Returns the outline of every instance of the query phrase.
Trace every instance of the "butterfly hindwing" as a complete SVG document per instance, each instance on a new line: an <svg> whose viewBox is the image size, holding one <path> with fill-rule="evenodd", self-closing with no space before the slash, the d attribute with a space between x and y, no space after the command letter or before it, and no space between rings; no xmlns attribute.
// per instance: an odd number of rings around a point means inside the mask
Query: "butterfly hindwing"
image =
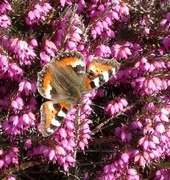
<svg viewBox="0 0 170 180"><path fill-rule="evenodd" d="M67 114L72 107L72 103L64 102L62 102L56 103L52 101L48 101L42 104L40 109L41 113L41 123L39 128L43 136L48 136L50 135L54 132L56 128L60 127L60 126L63 122L66 117Z"/></svg>

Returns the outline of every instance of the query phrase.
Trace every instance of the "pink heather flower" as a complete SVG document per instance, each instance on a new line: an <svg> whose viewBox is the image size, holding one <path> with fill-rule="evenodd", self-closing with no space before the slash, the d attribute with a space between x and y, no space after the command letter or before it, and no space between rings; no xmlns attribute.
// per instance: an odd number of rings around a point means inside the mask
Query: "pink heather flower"
<svg viewBox="0 0 170 180"><path fill-rule="evenodd" d="M144 29L144 33L147 35L151 34L150 33L150 29L146 27Z"/></svg>
<svg viewBox="0 0 170 180"><path fill-rule="evenodd" d="M88 93L84 95L83 94L82 100L82 104L83 104L81 108L81 118L83 119L90 115L92 111L91 104L92 106L92 100L91 100L93 97L93 93Z"/></svg>
<svg viewBox="0 0 170 180"><path fill-rule="evenodd" d="M156 148L156 144L159 144L159 139L155 136L154 135L151 140L151 136L149 137L145 136L147 137L143 137L139 140L138 144L142 146L144 150L151 149L155 149ZM155 142L152 140L155 139Z"/></svg>
<svg viewBox="0 0 170 180"><path fill-rule="evenodd" d="M123 179L121 178L125 179L129 179L134 180L132 179L138 180L140 179L138 174L136 170L130 167L128 167L128 163L123 162L120 157L116 161L114 157L114 162L112 163L110 163L104 166L103 171L104 172L100 172L100 176L96 177L96 179L101 180L110 180ZM111 161L113 160L111 159L110 159Z"/></svg>
<svg viewBox="0 0 170 180"><path fill-rule="evenodd" d="M0 27L3 28L7 28L11 26L11 20L7 15L3 14L1 15L0 16Z"/></svg>
<svg viewBox="0 0 170 180"><path fill-rule="evenodd" d="M8 69L9 64L6 56L5 55L1 55L0 53L0 73L2 73L2 74L6 72Z"/></svg>
<svg viewBox="0 0 170 180"><path fill-rule="evenodd" d="M160 23L161 28L163 25L164 27L167 22L167 19L162 19Z"/></svg>
<svg viewBox="0 0 170 180"><path fill-rule="evenodd" d="M46 38L44 45L44 49L47 54L52 57L54 57L57 49L55 44L51 41L47 39Z"/></svg>
<svg viewBox="0 0 170 180"><path fill-rule="evenodd" d="M170 114L169 109L163 108L158 111L153 111L153 104L151 109L149 109L150 105L149 103L148 106L144 107L150 111L147 111L147 118L142 117L142 119L140 120L145 127L142 130L143 137L141 137L138 143L140 145L140 149L143 149L143 153L136 153L134 157L134 161L139 163L141 166L145 167L146 163L150 163L150 161L156 160L166 154L169 154L169 134L167 137L164 132L166 132L169 127L165 124L170 121L169 120L167 116ZM148 112L152 119L152 120L148 118ZM158 112L155 114L153 114L153 112ZM161 117L165 117L165 118L161 118Z"/></svg>
<svg viewBox="0 0 170 180"><path fill-rule="evenodd" d="M0 156L3 155L3 150L0 149Z"/></svg>
<svg viewBox="0 0 170 180"><path fill-rule="evenodd" d="M30 45L33 49L34 48L38 46L38 43L36 39L31 39L30 41Z"/></svg>
<svg viewBox="0 0 170 180"><path fill-rule="evenodd" d="M157 93L162 90L166 90L168 87L170 82L166 79L163 80L163 81L158 77L154 77L149 79L148 77L148 79L144 77L138 77L140 78L136 78L136 82L132 82L132 86L136 92L141 94L141 95L145 94L150 95L156 93Z"/></svg>
<svg viewBox="0 0 170 180"><path fill-rule="evenodd" d="M73 130L74 129L74 125L70 120L66 120L65 123L66 127L70 130Z"/></svg>
<svg viewBox="0 0 170 180"><path fill-rule="evenodd" d="M18 152L19 152L18 148L14 147L10 148L12 149L6 151L6 153L5 153L1 156L0 165L0 169L2 169L2 167L6 167L5 168L9 167L10 164L18 164Z"/></svg>
<svg viewBox="0 0 170 180"><path fill-rule="evenodd" d="M37 102L35 98L36 97L32 97L28 100L27 104L28 102L27 108L28 108L30 112L35 112L37 109Z"/></svg>
<svg viewBox="0 0 170 180"><path fill-rule="evenodd" d="M114 32L109 28L108 29L108 24L104 21L103 23L99 21L91 28L91 37L92 35L93 39L96 39L97 37L102 35L104 39L105 38L114 38L115 36Z"/></svg>
<svg viewBox="0 0 170 180"><path fill-rule="evenodd" d="M30 139L26 139L24 142L24 146L29 149L32 147L32 140Z"/></svg>
<svg viewBox="0 0 170 180"><path fill-rule="evenodd" d="M81 27L81 18L77 15L75 15L75 23L74 21L75 25L74 27L73 25L70 31L70 35L68 36L67 34L67 39L68 39L66 44L66 48L69 50L76 50L78 45L81 41L82 37L81 37L83 33L81 28L79 28L79 26Z"/></svg>
<svg viewBox="0 0 170 180"><path fill-rule="evenodd" d="M169 23L170 21L170 12L169 12L166 14L166 18Z"/></svg>
<svg viewBox="0 0 170 180"><path fill-rule="evenodd" d="M52 9L51 5L48 3L43 3L45 4L41 3L43 4L37 4L32 8L33 9L29 11L26 18L26 23L29 25L38 24L44 21L45 21L45 20L47 16L50 12Z"/></svg>
<svg viewBox="0 0 170 180"><path fill-rule="evenodd" d="M141 25L144 31L144 34L148 35L150 32L150 28L148 26L148 19L146 18L142 19L138 22L141 24Z"/></svg>
<svg viewBox="0 0 170 180"><path fill-rule="evenodd" d="M102 89L98 89L98 90L93 92L94 93L95 92L95 97L92 99L97 98L103 98L104 96L104 90Z"/></svg>
<svg viewBox="0 0 170 180"><path fill-rule="evenodd" d="M84 50L85 50L85 46L83 44L79 43L77 46L77 51L82 52L82 55Z"/></svg>
<svg viewBox="0 0 170 180"><path fill-rule="evenodd" d="M121 110L122 112L124 108L127 107L128 103L126 100L127 99L122 98L122 99L113 100L109 102L105 108L105 114L114 115L121 112Z"/></svg>
<svg viewBox="0 0 170 180"><path fill-rule="evenodd" d="M121 142L130 142L132 138L132 134L128 128L124 127L117 127L115 130L115 134L114 132L115 136L116 136L120 138L121 140Z"/></svg>
<svg viewBox="0 0 170 180"><path fill-rule="evenodd" d="M164 169L162 168L157 170L153 179L156 180L166 180L170 179L170 175L169 174L168 169Z"/></svg>
<svg viewBox="0 0 170 180"><path fill-rule="evenodd" d="M46 52L42 51L41 53L40 51L40 61L41 59L40 64L41 68L42 67L48 63L48 61L49 63L51 59L50 55L47 55Z"/></svg>
<svg viewBox="0 0 170 180"><path fill-rule="evenodd" d="M75 43L80 41L81 40L81 36L83 32L82 31L80 28L76 27L76 28L72 30L73 32L74 33L70 34L70 39L72 42L76 42ZM78 21L80 21L79 17L77 17Z"/></svg>
<svg viewBox="0 0 170 180"><path fill-rule="evenodd" d="M17 147L13 147L11 148L12 152L13 152L18 154L19 150Z"/></svg>
<svg viewBox="0 0 170 180"><path fill-rule="evenodd" d="M81 150L84 150L87 145L88 145L88 141L91 137L90 134L91 136L91 131L89 127L89 124L93 122L91 121L87 121L89 120L84 119L84 124L83 121L81 126L80 124L80 129L79 134L80 132L81 138L80 136L79 146Z"/></svg>
<svg viewBox="0 0 170 180"><path fill-rule="evenodd" d="M166 18L161 20L160 24L159 22L160 27L163 27L165 29L163 30L168 30L170 27L170 13L169 11L166 15Z"/></svg>
<svg viewBox="0 0 170 180"><path fill-rule="evenodd" d="M14 111L18 111L23 109L24 103L23 99L22 98L18 96L19 97L15 97L17 98L13 100L12 99L11 106L14 110Z"/></svg>
<svg viewBox="0 0 170 180"><path fill-rule="evenodd" d="M121 156L121 158L124 163L128 163L129 161L129 155L127 153L123 153Z"/></svg>
<svg viewBox="0 0 170 180"><path fill-rule="evenodd" d="M138 155L137 153L134 158L134 162L139 164L140 166L144 168L146 165L146 164L150 162L149 154L145 151L144 153L144 150L142 154L142 151L140 154L138 151Z"/></svg>
<svg viewBox="0 0 170 180"><path fill-rule="evenodd" d="M1 170L4 165L4 161L0 159L0 168Z"/></svg>
<svg viewBox="0 0 170 180"><path fill-rule="evenodd" d="M141 61L136 62L136 65L135 63L134 68L132 72L136 70L140 71L140 73L145 72L154 72L156 70L158 71L167 70L169 69L169 65L168 62L166 62L159 58L156 58L156 61L154 61L151 63L147 61L149 60L144 57L143 57L139 60ZM155 59L155 57L152 58Z"/></svg>
<svg viewBox="0 0 170 180"><path fill-rule="evenodd" d="M23 93L27 96L31 93L35 93L36 91L36 86L35 82L29 83L31 82L25 81L21 81L19 84L19 89L17 89L21 92L25 92Z"/></svg>
<svg viewBox="0 0 170 180"><path fill-rule="evenodd" d="M104 7L105 9L104 5L99 5L99 6L98 8L96 4L92 4L90 8L90 17L93 18L97 16L97 14L98 14L103 11L104 11Z"/></svg>
<svg viewBox="0 0 170 180"><path fill-rule="evenodd" d="M101 36L103 38L113 38L115 37L115 33L114 32L111 28L114 22L114 21L119 20L128 21L127 17L125 16L129 15L129 11L128 8L125 3L119 3L119 1L114 1L114 5L109 2L107 3L96 5L97 4L92 4L92 6L90 8L90 17L96 21L98 22L94 23L91 29L91 36L95 39L99 36ZM100 15L101 13L101 17Z"/></svg>
<svg viewBox="0 0 170 180"><path fill-rule="evenodd" d="M121 1L118 5L118 3L114 5L116 6L113 6L113 9L120 14L128 16L129 14L129 9L126 3L122 2Z"/></svg>
<svg viewBox="0 0 170 180"><path fill-rule="evenodd" d="M84 28L83 23L80 16L77 14L70 11L70 9L68 9L66 13L64 13L62 18L66 19L64 20L66 21L62 21L62 19L53 21L53 28L56 29L56 32L55 32L53 37L55 45L56 45L57 49L59 49L64 45L66 50L77 50L77 46L80 44L82 44L82 40L83 36L86 36L83 33ZM67 30L67 29L69 29L69 34ZM70 25L71 23L71 27Z"/></svg>
<svg viewBox="0 0 170 180"><path fill-rule="evenodd" d="M166 115L169 115L170 111L170 109L168 107L165 107L161 108L160 112Z"/></svg>
<svg viewBox="0 0 170 180"><path fill-rule="evenodd" d="M131 48L131 44L128 42L122 45L117 44L112 46L111 50L113 51L113 56L117 59L119 60L123 58L127 59L128 57L128 56L132 55L130 48Z"/></svg>
<svg viewBox="0 0 170 180"><path fill-rule="evenodd" d="M50 61L52 57L54 57L57 50L56 45L51 41L47 39L46 39L44 43L44 45L43 49L40 53L40 58L41 62L40 60L41 67L42 67Z"/></svg>
<svg viewBox="0 0 170 180"><path fill-rule="evenodd" d="M142 51L142 47L141 49L140 44L136 43L132 44L133 46L133 54L135 55L139 55Z"/></svg>
<svg viewBox="0 0 170 180"><path fill-rule="evenodd" d="M17 129L14 127L14 126L18 124L19 120L19 117L17 116L11 116L8 121L4 121L4 124L3 122L2 127L7 134L14 133L14 134L19 132L15 130ZM13 127L11 127L12 124Z"/></svg>
<svg viewBox="0 0 170 180"><path fill-rule="evenodd" d="M59 133L61 137L66 139L67 135L67 134L64 128L59 128Z"/></svg>
<svg viewBox="0 0 170 180"><path fill-rule="evenodd" d="M23 128L27 129L32 126L34 126L35 117L33 113L29 112L31 113L27 113L26 115L26 113L22 115L21 114L20 120L21 124L20 126L21 128L23 123L23 126L26 126Z"/></svg>
<svg viewBox="0 0 170 180"><path fill-rule="evenodd" d="M13 176L9 176L5 179L8 180L15 180L17 179Z"/></svg>
<svg viewBox="0 0 170 180"><path fill-rule="evenodd" d="M77 12L79 15L86 7L87 9L87 6L85 0L80 0L82 1L78 3Z"/></svg>
<svg viewBox="0 0 170 180"><path fill-rule="evenodd" d="M52 149L49 153L49 160L51 161L55 156L55 151L53 150Z"/></svg>
<svg viewBox="0 0 170 180"><path fill-rule="evenodd" d="M64 7L66 2L66 0L60 0L61 6Z"/></svg>
<svg viewBox="0 0 170 180"><path fill-rule="evenodd" d="M63 8L66 4L68 5L72 5L72 2L69 0L60 0L60 3Z"/></svg>
<svg viewBox="0 0 170 180"><path fill-rule="evenodd" d="M166 49L168 50L170 46L170 38L169 37L165 37L162 42Z"/></svg>
<svg viewBox="0 0 170 180"><path fill-rule="evenodd" d="M167 65L165 64L166 63L160 60L156 60L158 61L153 62L153 64L156 70L157 69L160 70L158 69L162 70L167 69Z"/></svg>
<svg viewBox="0 0 170 180"><path fill-rule="evenodd" d="M67 47L69 50L73 50L76 49L76 44L74 42L70 41L68 41L67 43Z"/></svg>
<svg viewBox="0 0 170 180"><path fill-rule="evenodd" d="M32 155L43 155L44 157L45 158L55 162L56 160L60 166L61 164L66 172L66 170L67 170L69 166L73 166L75 162L75 161L72 156L71 157L68 153L67 155L65 150L64 149L64 148L58 146L54 147L54 149L51 148L43 145L33 149Z"/></svg>
<svg viewBox="0 0 170 180"><path fill-rule="evenodd" d="M142 129L143 126L141 122L139 121L133 121L131 124L132 129L134 130L138 129Z"/></svg>
<svg viewBox="0 0 170 180"><path fill-rule="evenodd" d="M74 151L74 149L76 146L74 137L72 137L71 138L71 134L73 136L73 134L66 133L70 135L69 136L67 139L63 139L60 143L61 147L66 151L66 154L71 153L75 152Z"/></svg>
<svg viewBox="0 0 170 180"><path fill-rule="evenodd" d="M122 83L127 83L129 80L130 76L132 76L131 71L132 73L132 70L128 68L123 70L120 69L114 76L115 77L113 77L106 83L109 85L114 85L118 83L119 83L120 79Z"/></svg>
<svg viewBox="0 0 170 180"><path fill-rule="evenodd" d="M154 111L155 110L155 106L153 102L148 102L150 103L146 104L146 106L149 110L150 111Z"/></svg>
<svg viewBox="0 0 170 180"><path fill-rule="evenodd" d="M54 148L55 150L58 155L63 155L63 157L66 153L66 152L61 146L57 146L57 144Z"/></svg>
<svg viewBox="0 0 170 180"><path fill-rule="evenodd" d="M101 35L101 34L103 31L103 25L99 20L95 25L95 26L93 29L92 27L91 34L94 39L98 36L96 35Z"/></svg>
<svg viewBox="0 0 170 180"><path fill-rule="evenodd" d="M154 120L157 122L161 122L159 121L165 122L169 122L170 121L168 117L169 115L170 114L167 115L163 113L160 112L159 115L155 115Z"/></svg>
<svg viewBox="0 0 170 180"><path fill-rule="evenodd" d="M9 1L3 0L0 4L0 13L2 14L7 12L8 11L12 11L11 5L7 2Z"/></svg>
<svg viewBox="0 0 170 180"><path fill-rule="evenodd" d="M155 128L156 131L160 134L164 134L165 132L165 126L162 124L158 124Z"/></svg>
<svg viewBox="0 0 170 180"><path fill-rule="evenodd" d="M136 170L132 168L130 168L129 170L128 168L127 179L130 180L140 180L140 176L138 175L137 170Z"/></svg>
<svg viewBox="0 0 170 180"><path fill-rule="evenodd" d="M93 59L94 57L94 55L88 55L86 58L86 61L87 67Z"/></svg>
<svg viewBox="0 0 170 180"><path fill-rule="evenodd" d="M83 176L83 178L84 180L88 180L89 178L90 177L88 172L85 172Z"/></svg>
<svg viewBox="0 0 170 180"><path fill-rule="evenodd" d="M3 122L2 127L7 134L11 135L15 135L20 134L24 131L29 129L32 126L34 126L35 117L34 116L32 113L27 113L29 114L24 114L19 117L20 116L10 116L8 120L4 121L4 124Z"/></svg>
<svg viewBox="0 0 170 180"><path fill-rule="evenodd" d="M27 41L19 40L18 38L14 38L16 39L13 39L10 46L14 54L14 58L15 56L18 60L19 58L20 65L28 65L28 67L31 63L31 61L29 61L33 59L37 56L36 55L34 51L34 47L33 47L26 42Z"/></svg>
<svg viewBox="0 0 170 180"><path fill-rule="evenodd" d="M102 44L100 45L98 45L95 50L95 56L102 57L108 57L112 54L111 53L110 47Z"/></svg>

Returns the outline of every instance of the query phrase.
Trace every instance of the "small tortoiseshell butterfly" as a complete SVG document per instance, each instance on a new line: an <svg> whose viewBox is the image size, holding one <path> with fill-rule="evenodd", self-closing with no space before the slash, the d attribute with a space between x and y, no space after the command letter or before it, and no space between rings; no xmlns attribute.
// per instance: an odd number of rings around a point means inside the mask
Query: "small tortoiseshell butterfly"
<svg viewBox="0 0 170 180"><path fill-rule="evenodd" d="M83 94L90 92L90 91L99 87L113 77L120 68L120 64L114 59L106 59L95 57L86 69L86 64L82 54L75 51L69 51L71 52L66 52L59 55L55 57L46 65L43 68L38 74L37 88L40 94L45 98L51 100L42 104L40 110L41 115L41 119L40 130L43 136L48 136L54 132L56 128L58 128L66 117L67 113L68 113L75 103L79 103Z"/></svg>

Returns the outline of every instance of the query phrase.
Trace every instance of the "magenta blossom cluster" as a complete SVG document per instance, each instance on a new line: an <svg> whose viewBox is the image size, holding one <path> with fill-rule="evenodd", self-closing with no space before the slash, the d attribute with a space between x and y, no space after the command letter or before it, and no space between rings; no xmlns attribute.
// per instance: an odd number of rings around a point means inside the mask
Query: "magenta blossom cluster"
<svg viewBox="0 0 170 180"><path fill-rule="evenodd" d="M143 113L142 117L135 117L134 121L121 127L117 127L114 134L118 140L122 143L128 143L131 148L126 149L121 154L116 152L111 155L109 159L112 163L105 165L102 172L99 172L104 175L97 179L115 179L125 177L129 179L140 179L140 175L136 172L138 168L134 169L132 168L132 164L136 164L143 168L147 167L150 164L155 161L156 162L163 158L167 156L168 158L170 151L169 152L170 146L169 140L170 138L169 134L169 130L170 126L169 126L170 106L170 101L164 96L164 100L168 105L160 107L158 104L150 103L146 104L143 108L144 113ZM158 172L154 174L155 178L153 179L162 179L159 177L165 178L169 177L168 172L164 169L163 169L158 171ZM137 141L138 146L134 147L135 136L138 136L139 133L141 137ZM113 143L112 147L114 151L115 145Z"/></svg>
<svg viewBox="0 0 170 180"><path fill-rule="evenodd" d="M107 180L126 179L130 180L151 179L170 179L169 167L170 147L169 121L170 117L170 63L169 59L170 41L169 31L170 27L170 13L167 9L168 1L159 2L155 0L150 3L144 1L96 0L82 0L78 1L68 0L45 0L29 1L1 0L0 5L0 25L1 29L0 42L0 115L1 119L0 130L1 141L0 152L0 178L9 180L24 179L31 176L35 166L39 168L39 172L43 172L42 176L47 173L49 178L59 179L58 175L65 175L80 179L94 179ZM96 57L108 59L114 58L122 64L117 74L100 88L84 94L80 101L75 103L60 127L49 137L43 137L39 130L41 104L46 100L37 93L37 73L59 53L72 50L80 52L84 57L87 66ZM41 178L39 173L34 178Z"/></svg>
<svg viewBox="0 0 170 180"><path fill-rule="evenodd" d="M11 20L9 16L8 17L8 12L12 11L11 5L8 3L9 2L5 0L1 2L0 7L0 27L3 28L7 28L11 26Z"/></svg>
<svg viewBox="0 0 170 180"><path fill-rule="evenodd" d="M6 151L0 150L0 159L1 157L0 162L0 167L2 170L3 166L4 168L8 168L11 164L18 164L18 155L19 149L16 147L11 147L13 148L6 150L8 149L4 150Z"/></svg>
<svg viewBox="0 0 170 180"><path fill-rule="evenodd" d="M124 108L128 106L128 101L127 103L126 99L122 98L120 99L115 99L109 102L108 103L105 108L105 114L115 115L115 114L119 113L124 110Z"/></svg>
<svg viewBox="0 0 170 180"><path fill-rule="evenodd" d="M57 48L55 44L51 41L47 39L46 39L41 50L40 54L39 54L41 61L40 60L41 66L42 67L49 62L50 62L51 58L54 57L57 50Z"/></svg>
<svg viewBox="0 0 170 180"><path fill-rule="evenodd" d="M57 19L52 22L53 28L55 29L53 39L57 49L62 48L63 44L64 43L66 47L64 47L68 50L77 50L81 52L84 51L84 43L82 43L85 39L85 33L83 36L83 34L85 30L80 15L77 14L73 12L74 10L75 12L76 8L72 9L68 9L66 13L62 15L61 19ZM65 21L62 20L64 17ZM69 33L68 31L69 29Z"/></svg>
<svg viewBox="0 0 170 180"><path fill-rule="evenodd" d="M45 3L40 1L40 3L36 4L31 8L30 9L26 17L26 22L28 25L32 25L37 24L44 22L47 17L51 11L52 10L52 6L48 3Z"/></svg>
<svg viewBox="0 0 170 180"><path fill-rule="evenodd" d="M83 100L82 102L82 106L80 114L78 114L78 107L73 108L67 116L67 117L64 122L62 127L58 128L52 136L53 138L53 145L49 142L44 141L44 144L37 147L32 146L32 143L30 139L25 142L27 147L29 150L29 157L33 157L39 155L43 156L44 158L53 162L57 161L60 166L61 164L66 172L70 166L75 166L76 158L75 150L85 150L85 148L88 144L88 140L92 137L90 137L91 131L89 126L92 122L91 120L87 119L87 115L91 113L91 108L89 108L91 101L89 101L90 97L90 93L89 95L85 95Z"/></svg>

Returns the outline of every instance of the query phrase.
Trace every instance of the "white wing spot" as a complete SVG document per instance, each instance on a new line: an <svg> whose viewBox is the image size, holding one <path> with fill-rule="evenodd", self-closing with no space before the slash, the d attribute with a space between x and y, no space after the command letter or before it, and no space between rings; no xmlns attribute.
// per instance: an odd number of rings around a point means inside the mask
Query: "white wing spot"
<svg viewBox="0 0 170 180"><path fill-rule="evenodd" d="M100 86L99 79L98 77L93 80L93 81L96 87L99 87Z"/></svg>
<svg viewBox="0 0 170 180"><path fill-rule="evenodd" d="M52 119L51 124L54 126L59 127L61 124L58 120L54 119Z"/></svg>
<svg viewBox="0 0 170 180"><path fill-rule="evenodd" d="M66 116L66 115L61 109L58 113L58 116L65 118Z"/></svg>
<svg viewBox="0 0 170 180"><path fill-rule="evenodd" d="M102 75L106 83L109 79L109 75L108 72L104 72Z"/></svg>

